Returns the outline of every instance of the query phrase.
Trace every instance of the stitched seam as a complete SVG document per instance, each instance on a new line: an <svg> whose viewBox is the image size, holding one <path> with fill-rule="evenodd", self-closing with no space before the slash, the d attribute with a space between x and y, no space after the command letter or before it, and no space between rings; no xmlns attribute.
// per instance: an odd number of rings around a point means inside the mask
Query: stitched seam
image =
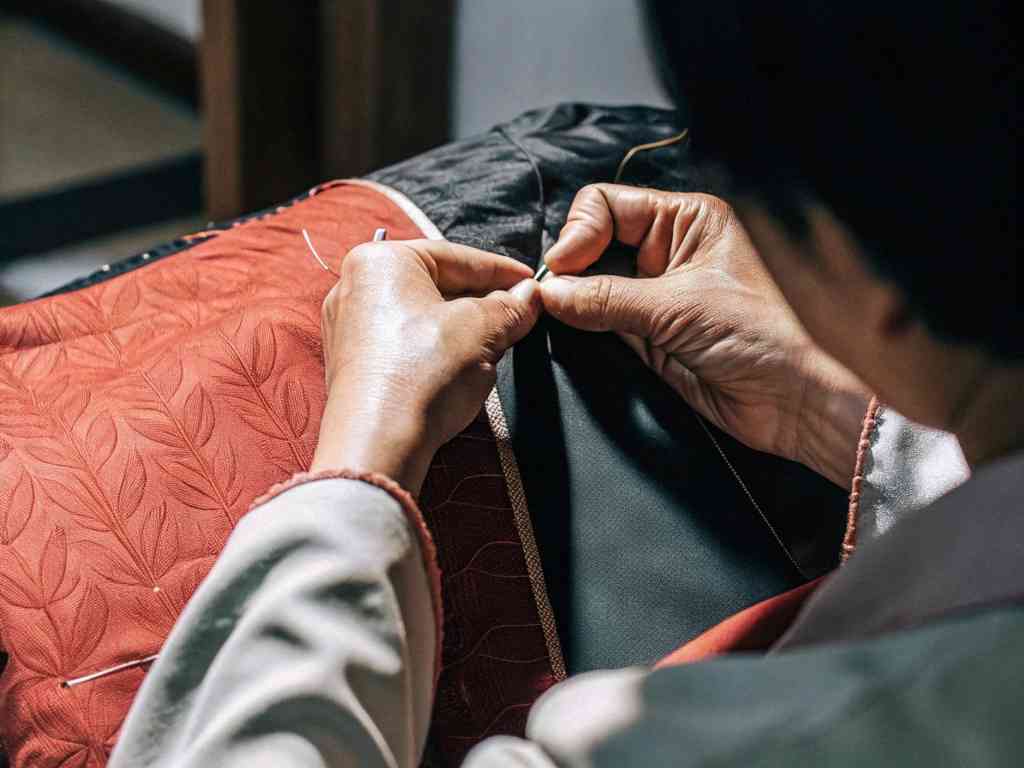
<svg viewBox="0 0 1024 768"><path fill-rule="evenodd" d="M870 450L870 441L876 427L878 413L880 406L877 397L872 397L867 409L858 443L854 473L851 483L846 528L841 548L841 563L846 562L855 549L857 541L857 529L866 460Z"/></svg>
<svg viewBox="0 0 1024 768"><path fill-rule="evenodd" d="M544 255L543 245L546 232L546 208L545 203L546 197L542 172L536 160L520 141L509 134L504 126L500 126L495 130L525 156L532 169L538 189L538 212L540 219L538 250L538 262L542 262Z"/></svg>

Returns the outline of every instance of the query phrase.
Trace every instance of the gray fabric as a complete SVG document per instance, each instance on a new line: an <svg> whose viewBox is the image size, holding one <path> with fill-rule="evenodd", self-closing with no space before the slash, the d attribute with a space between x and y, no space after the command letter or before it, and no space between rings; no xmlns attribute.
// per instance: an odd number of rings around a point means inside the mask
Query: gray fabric
<svg viewBox="0 0 1024 768"><path fill-rule="evenodd" d="M144 766L212 768L330 768L416 765L425 741L431 706L435 633L430 594L418 544L398 503L382 490L355 480L327 479L297 485L250 513L236 528L216 566L183 613L146 678L121 733L109 768L140 768Z"/></svg>
<svg viewBox="0 0 1024 768"><path fill-rule="evenodd" d="M464 768L641 768L686 768L690 766L827 766L834 768L861 766L1017 766L1024 740L1018 728L1020 691L1024 681L1024 609L1009 609L853 644L803 649L768 657L741 655L651 672L641 669L583 674L551 690L532 708L526 743L508 739L481 744L467 759ZM527 742L533 745L532 762L518 757Z"/></svg>

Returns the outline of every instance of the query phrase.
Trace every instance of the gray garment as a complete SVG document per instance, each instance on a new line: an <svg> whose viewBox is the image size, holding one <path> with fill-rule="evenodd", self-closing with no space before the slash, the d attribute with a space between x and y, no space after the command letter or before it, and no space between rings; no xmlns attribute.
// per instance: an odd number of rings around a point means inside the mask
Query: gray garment
<svg viewBox="0 0 1024 768"><path fill-rule="evenodd" d="M790 647L871 637L895 629L919 625L936 616L1004 603L1024 597L1024 468L1024 454L1020 453L979 468L969 480L932 504L899 517L887 533L859 547L849 561L813 594L778 647Z"/></svg>
<svg viewBox="0 0 1024 768"><path fill-rule="evenodd" d="M901 516L886 535L867 541L811 601L778 652L765 656L744 655L653 672L643 669L588 673L555 686L533 707L526 740L504 737L487 740L468 757L465 768L585 766L872 765L1004 765L1024 747L1017 723L1017 697L1024 684L1024 612L1005 603L1024 592L1022 455L988 467L935 505ZM248 515L232 536L220 560L178 622L140 692L122 732L110 768L153 766L415 766L424 742L433 680L434 630L429 590L415 539L398 503L378 489L354 480L314 480L286 491ZM933 611L966 612L907 632L892 629L927 622ZM996 610L980 610L979 601L1000 604Z"/></svg>
<svg viewBox="0 0 1024 768"><path fill-rule="evenodd" d="M967 620L947 622L862 643L820 646L763 657L745 653L653 672L639 668L579 675L553 688L532 709L525 739L490 739L472 751L463 768L685 768L689 766L799 768L805 766L875 767L948 766L979 768L1017 765L1024 740L1019 732L1019 700L1024 678L1024 609L986 613Z"/></svg>

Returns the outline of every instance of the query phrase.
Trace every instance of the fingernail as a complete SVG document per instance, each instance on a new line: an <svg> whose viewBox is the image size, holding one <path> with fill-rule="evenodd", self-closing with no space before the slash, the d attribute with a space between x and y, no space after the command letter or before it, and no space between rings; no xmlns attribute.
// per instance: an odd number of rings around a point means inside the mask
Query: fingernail
<svg viewBox="0 0 1024 768"><path fill-rule="evenodd" d="M510 289L510 293L523 302L529 303L534 297L539 287L537 281L532 278L528 278L517 283L514 287Z"/></svg>

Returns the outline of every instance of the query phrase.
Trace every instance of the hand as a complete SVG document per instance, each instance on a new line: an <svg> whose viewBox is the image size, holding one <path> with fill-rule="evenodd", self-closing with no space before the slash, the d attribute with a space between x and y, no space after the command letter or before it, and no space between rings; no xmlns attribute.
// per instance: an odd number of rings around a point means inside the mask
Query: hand
<svg viewBox="0 0 1024 768"><path fill-rule="evenodd" d="M328 398L312 469L347 468L380 472L393 478L413 494L417 494L436 449L463 430L477 414L495 382L495 365L506 349L530 331L540 312L539 291L530 269L515 260L444 241L419 240L360 244L343 259L339 280L323 302L322 322Z"/></svg>
<svg viewBox="0 0 1024 768"><path fill-rule="evenodd" d="M870 396L855 377L812 343L768 274L743 227L725 202L709 195L670 193L601 183L579 191L559 239L544 259L556 277L545 279L540 288L547 312L571 326L591 331L615 331L655 371L706 419L751 447L805 463L838 484L848 487L852 476L860 426ZM638 248L637 279L609 276L571 277L595 263L613 239Z"/></svg>

